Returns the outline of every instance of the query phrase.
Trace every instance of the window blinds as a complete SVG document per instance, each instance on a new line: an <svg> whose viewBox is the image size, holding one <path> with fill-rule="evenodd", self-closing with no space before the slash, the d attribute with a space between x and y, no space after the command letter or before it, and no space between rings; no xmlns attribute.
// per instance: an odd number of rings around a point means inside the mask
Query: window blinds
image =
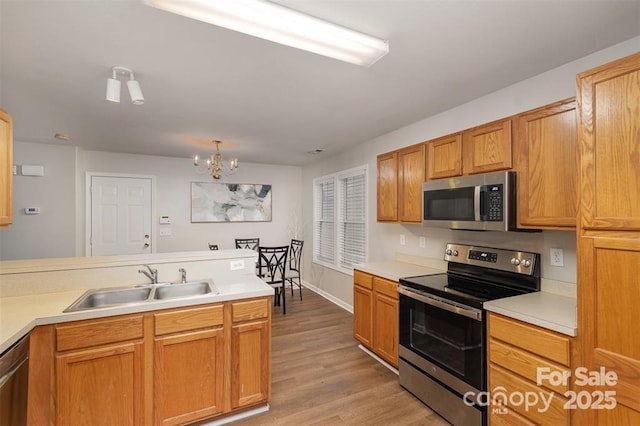
<svg viewBox="0 0 640 426"><path fill-rule="evenodd" d="M367 245L366 238L366 192L367 188L366 165L335 174L314 179L314 261L339 270L352 270L353 264L365 262Z"/></svg>

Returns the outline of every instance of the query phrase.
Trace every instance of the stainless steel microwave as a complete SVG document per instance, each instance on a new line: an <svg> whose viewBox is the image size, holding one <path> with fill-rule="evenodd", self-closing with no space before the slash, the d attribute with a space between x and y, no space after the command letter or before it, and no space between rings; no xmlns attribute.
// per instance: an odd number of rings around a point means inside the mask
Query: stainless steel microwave
<svg viewBox="0 0 640 426"><path fill-rule="evenodd" d="M457 229L480 230L508 231L515 227L515 183L516 173L506 171L430 181L423 184L423 226Z"/></svg>

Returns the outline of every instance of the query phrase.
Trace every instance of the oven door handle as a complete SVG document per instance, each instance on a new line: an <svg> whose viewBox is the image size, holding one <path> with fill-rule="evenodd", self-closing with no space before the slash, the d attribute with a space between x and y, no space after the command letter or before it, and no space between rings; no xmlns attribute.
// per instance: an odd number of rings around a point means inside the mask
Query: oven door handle
<svg viewBox="0 0 640 426"><path fill-rule="evenodd" d="M477 321L482 321L482 312L473 308L467 308L459 305L455 305L442 300L431 297L414 291L407 287L399 286L398 288L398 292L408 297L430 305L456 314L459 314Z"/></svg>

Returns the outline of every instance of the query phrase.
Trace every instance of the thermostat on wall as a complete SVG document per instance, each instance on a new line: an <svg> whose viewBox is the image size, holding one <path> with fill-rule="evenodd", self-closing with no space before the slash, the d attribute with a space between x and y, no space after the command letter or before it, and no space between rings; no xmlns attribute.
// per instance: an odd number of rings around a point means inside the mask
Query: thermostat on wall
<svg viewBox="0 0 640 426"><path fill-rule="evenodd" d="M21 168L21 175L26 176L44 176L44 167L39 165L22 165Z"/></svg>
<svg viewBox="0 0 640 426"><path fill-rule="evenodd" d="M24 210L25 214L30 215L36 215L40 213L40 208L38 207L25 207Z"/></svg>
<svg viewBox="0 0 640 426"><path fill-rule="evenodd" d="M170 218L168 215L161 215L159 219L160 219L159 222L161 224L169 224L171 223Z"/></svg>

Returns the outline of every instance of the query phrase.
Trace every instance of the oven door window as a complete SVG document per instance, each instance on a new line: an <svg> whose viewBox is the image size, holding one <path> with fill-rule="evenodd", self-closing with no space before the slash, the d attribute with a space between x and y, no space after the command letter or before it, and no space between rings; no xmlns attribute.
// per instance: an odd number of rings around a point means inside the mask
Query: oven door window
<svg viewBox="0 0 640 426"><path fill-rule="evenodd" d="M400 322L400 343L404 346L473 386L477 389L482 389L483 371L483 325L480 321L427 304L408 297L401 296L401 311L403 317Z"/></svg>

